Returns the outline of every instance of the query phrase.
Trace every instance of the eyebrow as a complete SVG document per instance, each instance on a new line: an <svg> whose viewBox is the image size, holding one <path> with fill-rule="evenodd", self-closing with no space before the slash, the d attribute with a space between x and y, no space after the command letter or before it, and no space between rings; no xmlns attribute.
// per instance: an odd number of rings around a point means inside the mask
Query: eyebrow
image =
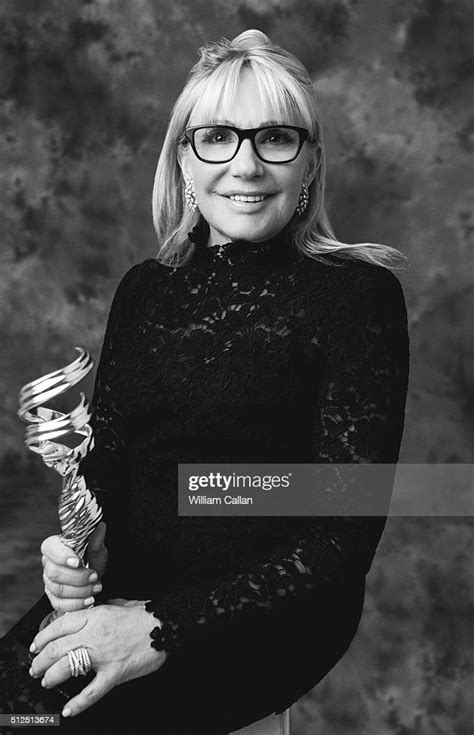
<svg viewBox="0 0 474 735"><path fill-rule="evenodd" d="M233 122L225 118L217 119L218 118L213 118L205 124L210 125L226 125L232 127L239 127ZM254 127L264 127L276 125L280 125L283 124L275 120L266 120L268 121L263 121L258 125Z"/></svg>

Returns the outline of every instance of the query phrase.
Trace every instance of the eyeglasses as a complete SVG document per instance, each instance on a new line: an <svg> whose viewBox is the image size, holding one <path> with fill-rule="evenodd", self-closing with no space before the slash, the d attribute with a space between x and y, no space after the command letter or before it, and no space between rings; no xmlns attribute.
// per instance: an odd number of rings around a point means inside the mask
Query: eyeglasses
<svg viewBox="0 0 474 735"><path fill-rule="evenodd" d="M309 136L309 131L304 128L287 125L245 129L241 129L225 125L192 126L186 130L185 135L198 159L207 163L225 163L230 161L236 156L244 139L250 139L255 153L260 160L267 163L287 163L296 159L305 141Z"/></svg>

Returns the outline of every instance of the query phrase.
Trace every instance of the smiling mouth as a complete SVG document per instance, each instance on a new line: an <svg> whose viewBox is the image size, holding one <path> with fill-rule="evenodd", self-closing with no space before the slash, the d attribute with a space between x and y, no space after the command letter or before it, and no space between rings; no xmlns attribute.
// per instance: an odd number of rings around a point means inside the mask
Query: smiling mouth
<svg viewBox="0 0 474 735"><path fill-rule="evenodd" d="M235 195L223 195L232 201L240 202L244 202L255 203L264 201L272 195L265 194L259 195L243 195L237 194Z"/></svg>

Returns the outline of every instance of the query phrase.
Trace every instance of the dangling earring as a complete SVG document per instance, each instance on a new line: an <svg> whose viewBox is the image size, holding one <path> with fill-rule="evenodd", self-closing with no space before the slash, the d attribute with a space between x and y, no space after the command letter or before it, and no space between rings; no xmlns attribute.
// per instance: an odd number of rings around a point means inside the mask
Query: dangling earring
<svg viewBox="0 0 474 735"><path fill-rule="evenodd" d="M299 215L303 214L306 209L308 205L309 199L309 192L307 184L303 184L302 187L297 207L296 208L296 213Z"/></svg>
<svg viewBox="0 0 474 735"><path fill-rule="evenodd" d="M185 195L186 201L188 205L192 211L196 211L197 207L197 202L192 179L187 181L185 188Z"/></svg>

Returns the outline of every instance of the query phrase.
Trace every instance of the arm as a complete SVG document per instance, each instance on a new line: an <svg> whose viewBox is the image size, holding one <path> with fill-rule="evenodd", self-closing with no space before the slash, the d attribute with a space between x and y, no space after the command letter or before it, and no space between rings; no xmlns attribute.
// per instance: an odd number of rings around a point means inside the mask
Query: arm
<svg viewBox="0 0 474 735"><path fill-rule="evenodd" d="M83 474L90 489L96 494L104 512L104 519L109 523L107 543L114 533L114 522L110 523L126 479L123 449L125 438L125 428L123 416L120 410L120 393L118 375L122 349L124 348L126 327L130 319L129 306L129 293L139 266L134 266L125 274L116 291L109 314L101 355L97 371L92 406L91 424L93 431L95 446L79 464L79 474ZM64 545L58 536L47 537L42 545L45 591L54 609L60 612L69 612L82 609L86 600L100 591L100 585L96 583L106 570L108 553L104 541L105 524L101 523L91 536L87 552L87 559L92 569L74 568L73 563L78 561L75 554ZM89 576L93 570L98 574Z"/></svg>
<svg viewBox="0 0 474 735"><path fill-rule="evenodd" d="M80 472L84 474L89 488L96 493L97 497L103 508L105 521L126 482L126 468L124 460L124 450L126 431L123 414L120 408L120 382L121 356L126 348L126 333L124 329L130 320L130 293L140 265L134 265L123 277L116 290L109 313L101 354L97 369L93 397L91 403L91 423L94 439L94 447L80 464Z"/></svg>
<svg viewBox="0 0 474 735"><path fill-rule="evenodd" d="M105 546L108 551L108 561L101 581L104 587L98 598L99 603L115 593L114 572L120 564L119 558L123 544L121 504L128 488L128 472L125 449L127 438L127 429L122 400L123 361L128 349L128 336L136 287L139 276L140 264L136 264L126 272L116 289L109 312L100 358L97 368L94 390L91 405L91 424L94 440L94 447L80 464L79 472L83 473L88 487L95 493L103 511L103 519L106 524ZM86 558L93 567L93 562L88 549Z"/></svg>
<svg viewBox="0 0 474 735"><path fill-rule="evenodd" d="M326 331L324 373L318 387L318 397L315 411L312 459L318 463L397 463L402 435L408 376L408 342L406 309L401 285L390 271L378 267L369 278L361 279L358 288L353 289L351 298L344 296L337 304L338 314L330 314ZM322 587L367 574L385 523L385 517L334 517L300 518L299 531L291 534L261 563L256 563L244 573L227 575L192 586L186 585L146 604L146 610L158 617L162 624L152 631L152 647L170 652L182 648L188 639L210 639L216 632L270 615L277 616L293 602L312 597ZM344 474L335 474L333 490L336 495L345 491Z"/></svg>

